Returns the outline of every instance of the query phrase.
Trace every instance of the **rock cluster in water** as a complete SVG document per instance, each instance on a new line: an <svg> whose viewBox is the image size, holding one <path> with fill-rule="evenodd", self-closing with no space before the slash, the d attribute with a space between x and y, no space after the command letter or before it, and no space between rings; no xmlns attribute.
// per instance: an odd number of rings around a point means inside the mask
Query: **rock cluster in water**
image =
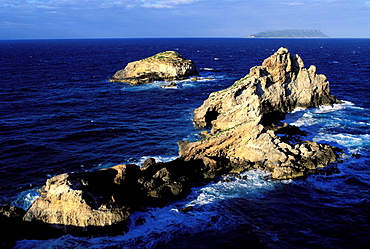
<svg viewBox="0 0 370 249"><path fill-rule="evenodd" d="M160 206L169 201L180 199L189 194L193 186L211 181L228 174L238 174L249 169L259 168L270 171L272 179L286 179L304 176L338 159L339 150L335 147L310 141L301 141L294 136L302 134L299 128L279 123L284 114L298 107L306 108L337 103L337 99L330 94L329 85L324 75L317 74L314 65L306 69L302 60L298 55L292 56L286 48L281 48L274 54L265 60L262 65L251 68L249 74L226 89L212 93L206 101L194 113L194 122L200 127L210 127L211 131L203 134L205 139L195 142L179 142L180 155L178 159L165 163L158 163L153 159L147 159L141 167L133 164L121 165L97 171L75 172L58 175L47 180L46 185L39 190L41 196L31 206L23 217L23 222L61 230L70 233L74 231L94 231L98 228L120 227L121 232L132 212L144 209L149 206Z"/></svg>
<svg viewBox="0 0 370 249"><path fill-rule="evenodd" d="M166 51L141 60L128 63L125 68L116 72L110 79L110 81L115 82L126 82L132 85L138 85L143 84L150 83L156 80L180 80L188 78L190 76L198 75L198 72L194 63L190 60L182 58L182 55L174 51Z"/></svg>

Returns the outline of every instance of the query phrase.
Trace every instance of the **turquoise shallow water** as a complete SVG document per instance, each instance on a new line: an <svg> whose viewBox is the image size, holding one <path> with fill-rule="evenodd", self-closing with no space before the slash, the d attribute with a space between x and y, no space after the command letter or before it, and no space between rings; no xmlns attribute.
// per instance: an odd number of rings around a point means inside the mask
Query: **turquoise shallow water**
<svg viewBox="0 0 370 249"><path fill-rule="evenodd" d="M311 248L358 248L367 244L370 231L369 174L370 122L369 89L370 62L368 58L370 40L364 39L189 39L119 39L115 40L68 40L0 41L1 80L0 103L0 204L11 203L26 209L37 196L36 191L48 177L65 172L103 168L126 162L139 163L149 156L164 161L177 157L177 140L198 140L197 130L192 125L192 111L203 103L211 92L225 88L248 73L250 67L258 65L281 46L285 46L302 57L306 65L316 65L318 72L326 75L331 84L332 93L344 103L337 105L307 110L298 110L286 116L286 121L302 128L307 132L307 139L332 144L344 148L346 155L338 165L339 173L331 175L314 175L299 181L272 182L263 180L264 171L247 172L247 179L228 183L213 183L197 189L185 200L171 204L164 208L156 208L144 213L134 213L128 233L113 237L79 238L68 235L53 240L16 242L16 248L228 248L243 248L251 244L265 248ZM108 78L127 63L165 50L175 50L196 63L201 75L210 79L194 82L187 80L178 82L180 89L162 89L159 82L149 85L133 87L123 83L109 83ZM193 204L194 210L185 214L178 209Z"/></svg>

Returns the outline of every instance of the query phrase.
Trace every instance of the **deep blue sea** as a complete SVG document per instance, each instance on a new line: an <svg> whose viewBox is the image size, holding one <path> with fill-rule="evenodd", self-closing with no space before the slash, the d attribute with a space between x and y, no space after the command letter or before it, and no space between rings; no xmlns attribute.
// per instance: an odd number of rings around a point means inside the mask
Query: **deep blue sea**
<svg viewBox="0 0 370 249"><path fill-rule="evenodd" d="M72 171L100 169L123 163L139 163L151 156L162 162L177 158L177 141L188 139L193 141L199 138L192 122L192 111L201 105L211 92L223 89L247 74L252 66L261 65L262 61L282 46L289 48L291 53L300 55L306 66L316 65L318 73L327 75L333 94L344 103L307 110L297 110L286 116L286 121L308 132L307 139L332 144L344 149L346 153L337 165L339 173L328 175L312 175L303 180L275 181L264 180L265 172L259 170L246 172L247 179L230 182L216 182L197 188L184 200L172 203L163 208L153 208L133 214L129 231L117 236L95 237L74 237L69 235L47 240L24 240L16 242L15 248L251 248L251 240L258 241L262 248L369 248L370 238L370 39L271 39L211 38L179 39L106 39L84 40L34 40L0 41L0 204L8 203L27 209L38 195L36 191L51 176ZM203 81L178 80L179 89L163 89L160 82L139 86L109 82L109 77L129 63L167 50L174 50L196 63ZM190 204L195 208L186 214L178 210Z"/></svg>

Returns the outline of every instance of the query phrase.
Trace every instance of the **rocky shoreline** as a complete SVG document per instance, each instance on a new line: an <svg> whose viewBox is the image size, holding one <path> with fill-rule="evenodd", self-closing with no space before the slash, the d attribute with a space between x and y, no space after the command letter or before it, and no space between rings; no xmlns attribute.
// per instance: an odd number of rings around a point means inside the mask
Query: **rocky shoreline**
<svg viewBox="0 0 370 249"><path fill-rule="evenodd" d="M148 159L140 166L132 164L119 165L98 171L74 172L62 174L48 179L46 183L39 191L41 195L26 212L9 206L3 206L0 212L2 228L11 231L16 223L18 231L8 236L9 241L25 238L50 237L62 234L86 235L121 232L125 230L131 213L153 206L162 206L169 202L186 197L194 186L203 185L229 174L237 175L249 169L263 169L271 172L271 179L279 180L299 178L315 172L335 161L340 157L341 150L333 146L300 140L301 131L296 127L281 122L285 114L298 107L307 108L338 103L337 99L330 94L329 84L324 75L317 74L314 65L306 69L302 59L297 55L291 55L287 48L282 48L265 60L262 65L251 68L249 74L228 88L211 94L201 107L194 111L194 123L200 127L207 127L211 131L203 133L204 138L198 142L179 141L179 159L164 163L158 163L153 159Z"/></svg>

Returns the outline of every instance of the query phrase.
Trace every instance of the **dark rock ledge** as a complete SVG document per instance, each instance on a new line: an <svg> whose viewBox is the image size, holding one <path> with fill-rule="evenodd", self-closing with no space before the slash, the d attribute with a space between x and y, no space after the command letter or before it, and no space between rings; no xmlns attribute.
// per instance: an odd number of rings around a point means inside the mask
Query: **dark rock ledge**
<svg viewBox="0 0 370 249"><path fill-rule="evenodd" d="M149 206L163 206L168 202L183 198L189 194L193 186L204 184L227 174L236 175L250 169L263 169L271 172L271 178L276 180L303 177L310 173L314 173L337 160L341 151L335 147L310 141L300 141L302 132L296 127L280 123L285 114L298 107L307 108L337 103L337 99L330 94L329 85L324 75L317 74L315 65L306 69L302 60L298 55L291 55L287 48L281 48L274 54L265 60L262 65L251 68L249 74L226 89L210 94L209 98L194 113L194 122L201 127L211 127L210 132L203 134L205 139L195 142L179 142L179 158L168 163L156 163L154 159L147 159L141 167L133 164L119 165L98 171L74 172L62 174L48 179L45 185L39 191L41 195L26 212L9 206L0 207L1 227L10 232L6 242L23 238L40 238L56 236L67 233L81 235L122 232L132 212L143 210Z"/></svg>

